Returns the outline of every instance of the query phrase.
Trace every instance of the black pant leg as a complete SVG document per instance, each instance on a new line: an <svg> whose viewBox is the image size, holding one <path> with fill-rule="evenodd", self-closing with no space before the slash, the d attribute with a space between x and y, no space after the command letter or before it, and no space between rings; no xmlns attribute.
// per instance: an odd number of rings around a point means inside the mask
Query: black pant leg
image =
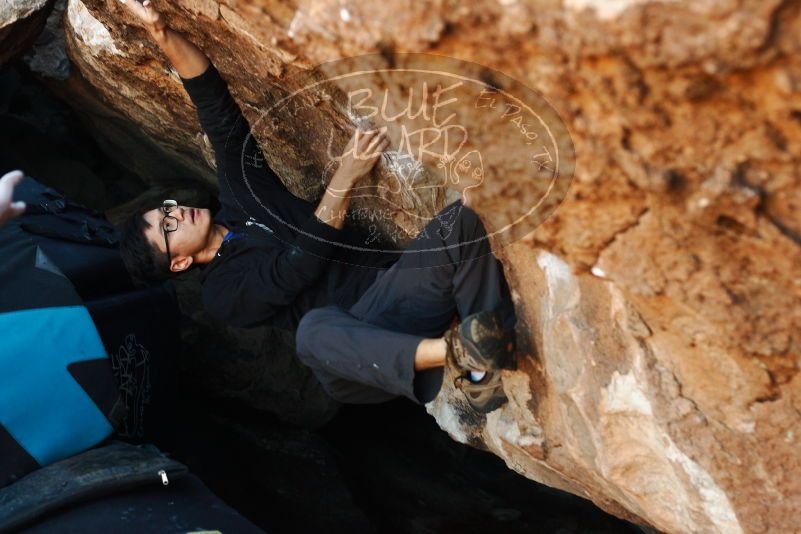
<svg viewBox="0 0 801 534"><path fill-rule="evenodd" d="M395 264L381 274L349 311L333 307L312 310L301 321L297 334L298 352L304 362L312 368L330 395L343 402L381 402L383 396L375 390L391 395L403 395L422 403L432 400L440 388L443 373L441 368L418 372L413 369L415 351L421 339L439 337L449 328L456 316L463 317L487 309L501 309L510 324L514 324L514 313L500 262L493 256L483 225L475 212L457 202L444 209L411 244Z"/></svg>
<svg viewBox="0 0 801 534"><path fill-rule="evenodd" d="M512 328L515 322L513 305L501 263L494 257L483 223L474 211L457 202L446 207L433 219L409 246L399 260L386 275L376 282L351 311L369 321L378 320L381 325L403 328L432 337L441 335L448 327L456 314L461 318L480 311L495 309L500 311L508 328ZM398 301L401 313L393 317L386 317L386 300Z"/></svg>
<svg viewBox="0 0 801 534"><path fill-rule="evenodd" d="M318 380L329 395L340 402L363 404L384 402L400 395L418 401L413 391L414 371L414 355L422 337L385 329L356 318L347 311L335 306L313 309L301 319L297 332L296 346L298 355L302 362L311 368Z"/></svg>

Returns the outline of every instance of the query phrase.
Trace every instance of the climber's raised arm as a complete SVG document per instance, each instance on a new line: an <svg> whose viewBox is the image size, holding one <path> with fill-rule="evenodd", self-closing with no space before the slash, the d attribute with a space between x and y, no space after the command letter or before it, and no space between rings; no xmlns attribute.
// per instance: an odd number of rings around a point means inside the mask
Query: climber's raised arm
<svg viewBox="0 0 801 534"><path fill-rule="evenodd" d="M199 120L219 159L227 147L235 157L241 157L242 145L250 130L239 107L230 95L227 85L202 51L185 37L168 26L164 16L156 9L151 0L119 0L150 34L179 75L184 86L197 109Z"/></svg>
<svg viewBox="0 0 801 534"><path fill-rule="evenodd" d="M153 5L151 0L118 0L143 24L177 71L186 90L197 109L199 120L215 152L220 190L221 204L237 207L237 194L248 195L242 189L242 181L256 179L276 193L291 194L265 162L264 156L254 137L250 135L250 126L219 73L200 49L169 27L161 14ZM357 130L342 155L339 166L315 211L315 215L330 226L341 229L349 202L350 190L355 182L372 168L389 141L382 132Z"/></svg>
<svg viewBox="0 0 801 534"><path fill-rule="evenodd" d="M181 78L191 78L202 74L208 67L210 62L203 52L179 33L169 28L160 12L156 10L150 0L144 0L143 4L137 0L120 0L133 15L138 18L170 61Z"/></svg>
<svg viewBox="0 0 801 534"><path fill-rule="evenodd" d="M242 196L242 191L245 175L242 171L246 166L247 179L260 182L269 190L289 194L284 185L266 163L264 156L254 137L250 135L250 127L239 106L230 93L228 85L214 66L200 49L179 33L171 29L164 17L155 7L152 0L120 0L148 31L178 73L185 89L196 108L199 122L215 153L220 192L220 203L238 209L238 198Z"/></svg>
<svg viewBox="0 0 801 534"><path fill-rule="evenodd" d="M199 121L217 155L218 160L225 157L225 151L229 152L231 157L242 158L242 147L251 129L242 115L241 110L232 97L225 82L203 52L185 37L168 26L164 16L156 9L151 0L119 0L150 34L177 72L185 88L197 109Z"/></svg>

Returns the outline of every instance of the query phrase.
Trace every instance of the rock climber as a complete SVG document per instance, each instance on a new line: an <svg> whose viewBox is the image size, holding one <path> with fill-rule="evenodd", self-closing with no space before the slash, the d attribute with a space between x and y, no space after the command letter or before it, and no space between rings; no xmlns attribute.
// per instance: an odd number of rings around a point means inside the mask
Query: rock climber
<svg viewBox="0 0 801 534"><path fill-rule="evenodd" d="M199 121L215 152L221 209L216 213L166 200L159 206L134 214L122 231L121 254L132 277L145 281L162 280L201 266L202 301L209 314L236 326L251 326L269 321L276 326L296 331L298 357L310 368L331 397L345 403L377 403L402 395L422 404L431 401L440 390L446 365L451 367L455 382L475 411L489 412L506 402L499 371L513 365L515 315L500 262L492 255L481 220L459 201L443 209L451 224L444 226L438 216L405 250L394 253L362 252L345 246L357 231L344 226L344 217L322 217L331 213L345 213L349 204L348 190L373 168L390 141L380 131L356 129L317 207L291 194L265 160L248 124L220 74L198 47L169 27L151 1L119 0L143 25L172 64L197 110Z"/></svg>

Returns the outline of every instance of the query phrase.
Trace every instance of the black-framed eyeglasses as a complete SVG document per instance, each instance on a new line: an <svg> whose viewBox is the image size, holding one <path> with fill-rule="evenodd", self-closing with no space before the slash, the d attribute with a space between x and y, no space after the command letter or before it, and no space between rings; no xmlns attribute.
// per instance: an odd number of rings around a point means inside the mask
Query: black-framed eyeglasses
<svg viewBox="0 0 801 534"><path fill-rule="evenodd" d="M178 228L178 220L174 217L168 214L177 207L178 203L174 200L164 200L160 209L164 215L161 224L164 236L166 250L168 258L168 262L171 262L171 256L167 234L176 231Z"/></svg>

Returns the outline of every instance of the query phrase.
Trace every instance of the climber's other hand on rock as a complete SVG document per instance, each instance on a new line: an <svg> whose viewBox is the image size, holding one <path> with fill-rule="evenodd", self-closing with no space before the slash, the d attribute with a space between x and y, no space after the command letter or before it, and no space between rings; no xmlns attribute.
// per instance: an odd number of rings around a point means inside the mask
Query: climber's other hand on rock
<svg viewBox="0 0 801 534"><path fill-rule="evenodd" d="M7 220L22 214L25 210L25 203L20 201L16 202L12 202L14 188L24 177L23 171L16 170L7 173L0 178L0 225L4 224Z"/></svg>
<svg viewBox="0 0 801 534"><path fill-rule="evenodd" d="M389 140L383 132L376 129L370 130L357 129L345 149L340 159L340 165L336 174L343 180L352 184L372 169L385 149L389 146Z"/></svg>
<svg viewBox="0 0 801 534"><path fill-rule="evenodd" d="M141 21L145 28L152 33L156 32L163 31L165 27L165 22L160 12L155 9L151 0L145 0L141 2L138 0L118 0L125 6L128 11Z"/></svg>

